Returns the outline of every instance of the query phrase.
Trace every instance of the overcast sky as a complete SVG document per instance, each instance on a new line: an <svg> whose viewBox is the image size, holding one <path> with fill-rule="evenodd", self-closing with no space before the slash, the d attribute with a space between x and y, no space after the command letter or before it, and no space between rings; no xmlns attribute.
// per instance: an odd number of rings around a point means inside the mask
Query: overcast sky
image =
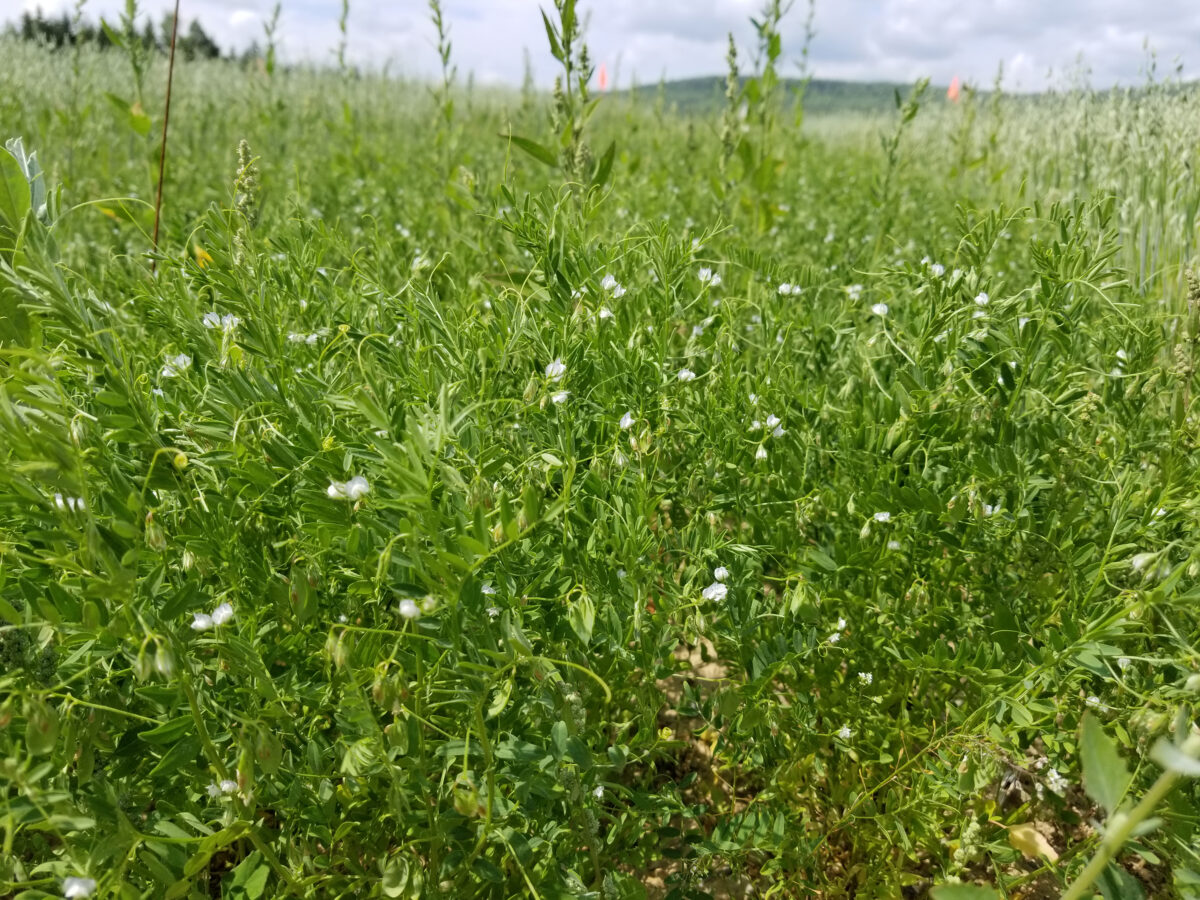
<svg viewBox="0 0 1200 900"><path fill-rule="evenodd" d="M1008 89L1044 89L1051 71L1056 84L1083 64L1095 86L1141 82L1147 61L1146 44L1157 53L1160 78L1182 61L1186 78L1200 71L1200 0L816 0L816 37L812 49L813 73L821 78L909 81L925 75L944 85L955 75L981 85L990 83L1002 62ZM603 61L624 87L633 75L641 82L723 73L726 33L732 30L742 50L750 50L753 35L748 20L762 5L762 0L580 0L579 8L588 21L587 39L595 62ZM538 82L550 84L554 73L538 9L553 6L549 0L442 0L460 73L473 70L479 82L521 83L524 49L529 48ZM410 74L429 74L437 67L426 0L351 0L348 53L351 60ZM336 42L340 0L283 0L281 54L288 59L331 60ZM262 22L275 0L182 0L182 20L197 18L224 48L241 47L262 36ZM793 74L802 42L807 0L797 0L784 25L785 74ZM0 0L0 19L13 19L25 8L57 12L73 6L72 0ZM114 17L124 0L87 0L87 15ZM157 18L174 0L141 0L139 5Z"/></svg>

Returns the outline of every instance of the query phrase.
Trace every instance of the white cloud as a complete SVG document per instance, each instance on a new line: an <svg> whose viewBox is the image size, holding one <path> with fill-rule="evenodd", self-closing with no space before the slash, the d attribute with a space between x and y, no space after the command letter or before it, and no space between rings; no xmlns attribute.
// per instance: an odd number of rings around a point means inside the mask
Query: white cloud
<svg viewBox="0 0 1200 900"><path fill-rule="evenodd" d="M812 65L817 77L909 81L925 75L942 84L956 75L986 85L1003 62L1009 87L1044 88L1047 74L1078 71L1081 56L1096 86L1138 82L1147 60L1144 42L1156 49L1160 74L1172 68L1177 57L1186 63L1185 75L1196 71L1200 58L1200 5L1191 0L970 0L817 0ZM626 83L634 72L641 81L723 74L726 32L733 31L747 61L754 36L748 20L763 4L754 0L580 0L593 57ZM529 48L538 82L548 85L556 68L546 49L539 7L550 7L550 0L444 0L459 72L474 70L482 81L520 83L523 73L523 49ZM438 64L424 3L383 0L350 0L348 55L352 61L417 74L433 74ZM329 61L337 44L340 0L285 0L279 29L283 59ZM197 18L222 46L241 48L262 37L262 24L270 15L275 0L187 0L183 18ZM784 25L785 74L794 74L803 33L805 0L798 0ZM0 18L9 19L34 6L56 14L73 6L71 0L0 0ZM116 17L124 0L89 0L87 14ZM157 20L173 4L173 0L142 0L141 6Z"/></svg>

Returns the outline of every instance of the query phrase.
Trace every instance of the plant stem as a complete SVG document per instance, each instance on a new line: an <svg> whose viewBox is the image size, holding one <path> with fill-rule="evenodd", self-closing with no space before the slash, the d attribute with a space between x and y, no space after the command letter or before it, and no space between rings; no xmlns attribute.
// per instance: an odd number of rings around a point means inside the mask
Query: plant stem
<svg viewBox="0 0 1200 900"><path fill-rule="evenodd" d="M175 0L170 47L169 52L168 75L160 150L159 171L155 207L155 214L152 243L153 252L157 253L159 242L160 223L166 165L168 129L178 28L180 0ZM156 259L151 258L151 272L156 271Z"/></svg>
<svg viewBox="0 0 1200 900"><path fill-rule="evenodd" d="M1150 816L1159 803L1166 797L1180 776L1177 772L1165 771L1133 810L1106 833L1100 848L1081 874L1062 896L1062 900L1080 900L1100 876L1108 864L1139 824Z"/></svg>

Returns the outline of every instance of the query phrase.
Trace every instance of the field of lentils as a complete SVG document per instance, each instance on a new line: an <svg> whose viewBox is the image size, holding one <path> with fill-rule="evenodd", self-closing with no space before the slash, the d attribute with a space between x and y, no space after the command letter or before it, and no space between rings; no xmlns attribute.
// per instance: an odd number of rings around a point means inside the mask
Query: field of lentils
<svg viewBox="0 0 1200 900"><path fill-rule="evenodd" d="M0 293L0 896L126 898L989 898L1200 898L1200 764L1193 708L1200 697L1199 288L1189 272L1197 252L1199 90L1169 79L1100 94L1082 86L1032 97L966 89L956 103L920 83L888 115L802 117L771 5L712 112L680 113L655 88L599 96L572 0L547 9L547 42L562 71L555 92L480 90L457 72L445 20L429 24L446 66L436 84L275 63L178 62L158 252L151 250L167 61L136 46L52 51L7 38L0 53Z"/></svg>

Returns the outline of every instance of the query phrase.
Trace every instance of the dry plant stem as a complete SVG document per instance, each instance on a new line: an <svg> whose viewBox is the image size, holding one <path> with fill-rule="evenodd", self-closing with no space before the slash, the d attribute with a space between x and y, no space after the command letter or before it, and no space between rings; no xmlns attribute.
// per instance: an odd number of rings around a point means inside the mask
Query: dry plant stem
<svg viewBox="0 0 1200 900"><path fill-rule="evenodd" d="M168 67L168 76L160 151L160 162L156 196L152 248L157 253L159 242L159 235L167 150L168 129L173 79L173 74L179 17L180 0L176 0L173 15ZM156 259L151 259L151 271L156 271Z"/></svg>

